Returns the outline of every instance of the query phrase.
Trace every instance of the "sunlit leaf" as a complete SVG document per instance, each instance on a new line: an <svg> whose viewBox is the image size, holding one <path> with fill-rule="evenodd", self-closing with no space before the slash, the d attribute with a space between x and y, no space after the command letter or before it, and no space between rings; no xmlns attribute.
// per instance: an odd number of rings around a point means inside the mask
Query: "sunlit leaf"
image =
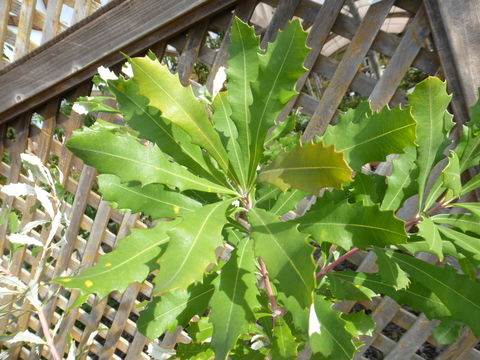
<svg viewBox="0 0 480 360"><path fill-rule="evenodd" d="M299 146L292 150L279 155L267 168L260 173L259 178L260 181L271 183L284 191L290 188L296 188L317 195L321 188L330 187L341 189L343 183L352 181L352 172L346 163L343 158L343 154L335 151L333 146L325 147L322 142L315 144L310 143L303 146Z"/></svg>

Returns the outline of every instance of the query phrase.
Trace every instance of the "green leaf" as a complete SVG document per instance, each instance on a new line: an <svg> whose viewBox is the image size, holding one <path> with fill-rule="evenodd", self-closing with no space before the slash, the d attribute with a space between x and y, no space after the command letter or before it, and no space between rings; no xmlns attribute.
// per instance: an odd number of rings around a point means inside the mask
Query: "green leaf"
<svg viewBox="0 0 480 360"><path fill-rule="evenodd" d="M432 334L435 340L438 344L445 345L452 344L456 342L459 337L464 326L464 324L455 321L451 321L445 320L440 323L433 331Z"/></svg>
<svg viewBox="0 0 480 360"><path fill-rule="evenodd" d="M352 171L345 162L343 158L343 154L335 151L334 146L325 147L321 142L317 144L309 143L303 146L298 146L292 150L281 154L264 170L259 174L259 181L267 182L272 184L284 191L291 187L305 191L316 195L323 187L330 187L341 189L343 183L352 181Z"/></svg>
<svg viewBox="0 0 480 360"><path fill-rule="evenodd" d="M372 113L369 111L364 111L361 115L357 117L355 122L352 121L354 117L349 113L345 116L340 116L338 123L334 126L329 125L323 138L326 145L336 144L337 151L345 152L346 159L349 165L355 170L359 171L364 164L375 161L384 161L387 155L403 153L404 148L415 145L415 122L410 113L409 109L400 109L399 107L392 109L385 107L379 112Z"/></svg>
<svg viewBox="0 0 480 360"><path fill-rule="evenodd" d="M378 272L382 281L391 285L397 290L405 289L409 286L410 281L407 275L399 266L399 265L391 261L389 257L385 253L385 252L375 247L374 251L377 256L376 262L379 266L379 270Z"/></svg>
<svg viewBox="0 0 480 360"><path fill-rule="evenodd" d="M251 182L253 182L257 167L263 153L264 141L269 128L273 126L275 120L287 102L297 94L295 87L298 78L306 72L303 64L308 52L306 45L307 33L302 28L299 20L294 20L287 25L284 30L279 32L275 42L268 44L268 49L258 55L259 67L257 80L252 85L253 102L250 107L251 121L250 131L251 135L249 177Z"/></svg>
<svg viewBox="0 0 480 360"><path fill-rule="evenodd" d="M275 320L275 326L273 330L272 357L272 359L284 360L288 360L295 359L297 355L297 348L299 345L291 331L287 323L284 319L280 317Z"/></svg>
<svg viewBox="0 0 480 360"><path fill-rule="evenodd" d="M180 214L187 212L193 211L201 207L200 203L180 193L168 190L161 184L150 184L142 187L139 183L122 183L118 177L113 175L104 174L98 177L99 190L104 199L116 203L118 208L123 209L130 209L133 213L140 212L150 216L155 219L166 217L173 218Z"/></svg>
<svg viewBox="0 0 480 360"><path fill-rule="evenodd" d="M213 332L213 325L209 321L208 317L202 317L199 321L191 322L188 327L188 333L196 342L200 342L209 341L206 339L211 339Z"/></svg>
<svg viewBox="0 0 480 360"><path fill-rule="evenodd" d="M342 314L341 317L346 323L345 329L355 338L362 336L372 336L376 328L376 324L371 315L367 315L364 311L355 312L346 314Z"/></svg>
<svg viewBox="0 0 480 360"><path fill-rule="evenodd" d="M191 87L183 87L180 82L178 76L171 74L167 66L161 65L158 60L152 60L147 56L141 58L135 58L129 59L135 76L133 78L139 89L139 94L149 99L149 105L155 107L161 111L163 117L182 128L185 132L189 134L193 143L203 147L219 164L227 172L229 167L227 154L222 144L219 136L214 129L207 116L205 106L194 95Z"/></svg>
<svg viewBox="0 0 480 360"><path fill-rule="evenodd" d="M356 247L364 248L373 245L381 247L387 246L393 244L398 244L407 242L407 236L404 227L404 222L396 217L392 211L380 211L377 205L373 206L364 206L360 203L349 204L347 200L337 203L323 203L320 199L315 206L304 216L296 220L300 224L299 231L310 233L315 241L320 244L326 242L336 244L347 250Z"/></svg>
<svg viewBox="0 0 480 360"><path fill-rule="evenodd" d="M413 195L416 194L417 189L417 185L415 181L418 171L415 164L416 157L417 155L416 148L412 147L407 147L404 154L400 154L398 158L392 161L393 170L391 175L387 177L387 189L381 205L381 210L395 210L401 207L404 200Z"/></svg>
<svg viewBox="0 0 480 360"><path fill-rule="evenodd" d="M307 243L308 235L298 232L296 223L280 221L278 217L264 210L255 208L249 211L248 217L252 226L251 235L255 242L255 255L260 257L264 260L270 277L273 281L279 292L283 292L288 296L293 296L303 308L307 308L312 302L312 293L315 286L315 265L313 261L313 247Z"/></svg>
<svg viewBox="0 0 480 360"><path fill-rule="evenodd" d="M464 195L480 187L480 174L477 174L466 183L462 188L461 194L459 195Z"/></svg>
<svg viewBox="0 0 480 360"><path fill-rule="evenodd" d="M250 323L255 321L255 317L253 311L259 305L256 297L258 290L256 286L257 280L255 274L256 267L253 249L253 241L249 238L245 238L240 240L238 248L232 254L231 258L223 268L215 284L216 290L212 298L210 305L212 310L210 318L214 328L212 339L212 346L215 351L215 360L223 360L227 358L229 352L234 346L240 334L247 332ZM238 232L233 234L239 237Z"/></svg>
<svg viewBox="0 0 480 360"><path fill-rule="evenodd" d="M82 114L87 113L97 112L112 113L121 113L121 111L117 109L106 104L105 102L109 100L115 100L111 97L101 96L87 96L85 97L81 97L77 98L73 106L73 110Z"/></svg>
<svg viewBox="0 0 480 360"><path fill-rule="evenodd" d="M352 300L356 301L361 300L370 300L378 294L374 292L370 289L357 284L353 284L351 283L335 277L327 277L323 279L319 289L319 293L322 294L328 298L337 301Z"/></svg>
<svg viewBox="0 0 480 360"><path fill-rule="evenodd" d="M251 119L250 107L253 102L251 83L257 79L258 73L258 62L259 36L255 35L253 26L249 26L235 16L231 29L230 38L231 42L228 48L229 54L227 73L228 101L231 107L231 118L235 127L238 131L238 137L236 135L231 138L238 138L238 145L240 152L243 156L238 159L238 167L242 172L238 173L241 186L245 189L247 185L247 179L243 172L248 172L248 168L250 156L251 135L250 131Z"/></svg>
<svg viewBox="0 0 480 360"><path fill-rule="evenodd" d="M352 192L356 202L362 202L366 206L370 206L381 203L386 190L385 177L380 175L372 174L366 175L368 174L359 173L355 175L355 180L353 184L353 192Z"/></svg>
<svg viewBox="0 0 480 360"><path fill-rule="evenodd" d="M154 281L155 285L154 292L155 294L167 292L176 289L186 289L192 282L201 281L206 268L209 264L216 263L215 249L223 244L222 239L222 230L227 221L225 213L232 200L232 199L208 205L207 205L193 212L187 213L182 216L180 224L168 232L171 241L165 252L159 260L160 270Z"/></svg>
<svg viewBox="0 0 480 360"><path fill-rule="evenodd" d="M273 185L266 183L259 183L257 187L256 196L256 201L255 206L266 210L270 210L275 204L278 198L282 193L280 189ZM289 191L282 194L290 193Z"/></svg>
<svg viewBox="0 0 480 360"><path fill-rule="evenodd" d="M430 244L426 242L423 238L415 234L411 234L409 237L409 242L406 244L401 244L394 246L397 248L408 252L412 254L415 254L419 252L430 252ZM442 251L444 255L449 255L455 257L462 257L462 254L459 253L456 248L451 242L446 240L442 240Z"/></svg>
<svg viewBox="0 0 480 360"><path fill-rule="evenodd" d="M276 124L271 132L269 133L265 143L267 145L274 141L285 137L294 131L297 123L300 113L298 109L296 112L287 116L285 120L281 122Z"/></svg>
<svg viewBox="0 0 480 360"><path fill-rule="evenodd" d="M186 326L190 320L195 315L200 315L207 309L209 301L214 291L213 285L207 283L205 284L195 284L190 286L187 290L179 289L170 292L161 296L155 296L144 310L140 312L140 316L137 322L137 329L144 335L151 339L159 338L166 330L174 331L177 326Z"/></svg>
<svg viewBox="0 0 480 360"><path fill-rule="evenodd" d="M191 189L209 192L228 193L232 195L233 191L210 181L194 175L181 165L169 161L160 149L155 146L150 147L141 143L134 136L99 127L94 129L88 128L75 132L73 137L68 141L67 146L74 154L78 156L88 164L96 168L99 173L107 173L117 175L123 182L138 181L145 185L153 183L161 183L177 187L181 190Z"/></svg>
<svg viewBox="0 0 480 360"><path fill-rule="evenodd" d="M471 212L475 215L480 217L480 203L471 203L463 202L461 203L453 203L450 205L457 207L463 208L466 209Z"/></svg>
<svg viewBox="0 0 480 360"><path fill-rule="evenodd" d="M141 138L146 139L156 144L163 151L175 159L175 162L185 166L195 173L202 176L219 183L224 183L223 176L213 166L199 146L193 144L189 135L179 127L173 124L169 121L161 117L160 110L154 107L148 105L149 101L146 97L138 94L138 86L132 79L126 80L120 76L118 80L108 80L108 88L115 96L124 116L124 120L128 123L129 126L138 131Z"/></svg>
<svg viewBox="0 0 480 360"><path fill-rule="evenodd" d="M472 232L480 235L480 217L476 215L472 214L439 214L431 217L432 221L438 224L443 224L448 225L461 230L463 232Z"/></svg>
<svg viewBox="0 0 480 360"><path fill-rule="evenodd" d="M459 156L459 161L460 171L462 172L472 167L480 165L480 138L478 130L479 129L475 130L475 125L470 120L465 127L465 125L462 126L462 136L455 150Z"/></svg>
<svg viewBox="0 0 480 360"><path fill-rule="evenodd" d="M437 225L436 224L437 229L441 232L444 237L453 242L453 243L461 253L465 254L468 257L480 261L480 238L470 236L461 232L456 231L452 229Z"/></svg>
<svg viewBox="0 0 480 360"><path fill-rule="evenodd" d="M351 333L345 329L346 323L342 318L340 312L332 309L333 303L325 300L320 296L315 296L315 302L310 311L310 322L309 326L310 346L314 354L320 354L324 360L351 360L356 351L356 347L353 342Z"/></svg>
<svg viewBox="0 0 480 360"><path fill-rule="evenodd" d="M445 196L445 200L453 199L459 197L462 189L460 168L458 155L455 151L451 151L447 166L446 166L442 172L442 176L443 184L447 189L447 193Z"/></svg>
<svg viewBox="0 0 480 360"><path fill-rule="evenodd" d="M419 201L419 208L422 208L425 188L430 172L438 156L442 154L444 149L444 142L450 130L444 126L446 110L450 102L451 98L446 91L446 83L437 78L429 77L415 86L415 91L408 96L411 107L411 113L417 124L417 135L418 151L417 164L419 171L418 181Z"/></svg>
<svg viewBox="0 0 480 360"><path fill-rule="evenodd" d="M211 360L214 355L213 351L208 343L202 344L186 344L178 343L176 350L176 358L184 360Z"/></svg>
<svg viewBox="0 0 480 360"><path fill-rule="evenodd" d="M419 231L419 235L426 241L429 246L429 252L433 253L433 254L437 255L441 262L443 259L443 250L442 252L443 245L441 239L440 234L437 227L433 221L428 217L423 217L422 221L417 225Z"/></svg>
<svg viewBox="0 0 480 360"><path fill-rule="evenodd" d="M158 268L157 259L165 247L169 239L167 231L173 228L178 224L176 220L171 222L158 222L154 228L148 229L132 229L132 234L120 240L117 248L111 252L101 257L96 265L81 272L78 276L72 277L62 277L51 280L69 288L73 288L80 289L83 294L96 294L101 298L105 297L111 292L115 290L122 292L133 282L142 282L148 275L152 271Z"/></svg>
<svg viewBox="0 0 480 360"><path fill-rule="evenodd" d="M369 288L376 293L388 295L401 305L408 305L415 309L424 313L430 319L439 319L446 318L451 316L451 312L439 298L437 295L414 279L412 279L408 288L397 290L390 284L383 281L378 274L371 274L348 271L339 271L326 275L330 278L336 278Z"/></svg>
<svg viewBox="0 0 480 360"><path fill-rule="evenodd" d="M296 189L292 189L280 194L272 207L271 206L270 212L275 215L280 216L284 215L286 213L291 210L294 210L300 201L308 195L306 192Z"/></svg>
<svg viewBox="0 0 480 360"><path fill-rule="evenodd" d="M238 176L241 188L246 190L247 186L248 158L245 154L244 150L241 149L237 140L239 138L237 129L230 116L233 116L231 107L227 100L227 92L220 92L216 97L212 105L214 113L212 117L216 130L221 134L221 140L227 151L232 168L235 173Z"/></svg>
<svg viewBox="0 0 480 360"><path fill-rule="evenodd" d="M476 280L472 280L468 276L459 274L452 268L441 268L436 266L406 255L395 253L390 256L396 262L407 272L419 282L436 294L452 313L452 318L458 320L462 321L469 325L476 337L480 335L480 300L478 296L480 292L480 283Z"/></svg>

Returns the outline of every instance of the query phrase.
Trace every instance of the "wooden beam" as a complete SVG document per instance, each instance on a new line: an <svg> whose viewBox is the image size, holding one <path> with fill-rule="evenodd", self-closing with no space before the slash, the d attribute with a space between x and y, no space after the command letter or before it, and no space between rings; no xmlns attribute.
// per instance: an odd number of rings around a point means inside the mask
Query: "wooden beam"
<svg viewBox="0 0 480 360"><path fill-rule="evenodd" d="M436 48L438 52L441 64L446 76L449 88L453 93L453 100L452 104L455 114L461 122L469 121L468 108L476 102L477 96L477 89L480 85L480 49L480 39L479 35L480 23L480 3L476 0L464 0L460 2L453 0L424 0L433 35Z"/></svg>
<svg viewBox="0 0 480 360"><path fill-rule="evenodd" d="M117 0L74 28L65 32L53 41L40 48L24 60L7 68L0 72L0 123L7 121L33 107L44 102L50 98L63 92L86 80L96 72L96 68L101 65L109 66L120 63L123 59L119 52L122 51L130 55L138 54L158 42L169 38L201 20L209 17L235 4L237 0L165 0L160 2L156 0Z"/></svg>

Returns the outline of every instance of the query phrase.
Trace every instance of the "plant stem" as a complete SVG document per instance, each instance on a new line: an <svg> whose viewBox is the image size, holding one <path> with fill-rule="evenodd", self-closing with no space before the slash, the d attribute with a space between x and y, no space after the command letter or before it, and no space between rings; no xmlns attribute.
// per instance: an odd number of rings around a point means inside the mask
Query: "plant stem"
<svg viewBox="0 0 480 360"><path fill-rule="evenodd" d="M361 250L358 248L352 248L352 249L343 255L338 258L338 259L327 266L326 266L316 275L317 279L320 278L326 274L326 273L334 268L348 258L359 251Z"/></svg>
<svg viewBox="0 0 480 360"><path fill-rule="evenodd" d="M51 354L54 360L60 360L62 359L59 355L55 346L54 341L50 333L50 330L45 316L42 308L37 308L37 310L42 329L48 346L51 352Z"/></svg>
<svg viewBox="0 0 480 360"><path fill-rule="evenodd" d="M265 264L262 258L259 257L258 259L261 271L261 274L264 280L265 287L269 300L271 306L273 311L273 318L275 318L283 315L283 310L279 308L271 286L270 280L268 276L268 272Z"/></svg>

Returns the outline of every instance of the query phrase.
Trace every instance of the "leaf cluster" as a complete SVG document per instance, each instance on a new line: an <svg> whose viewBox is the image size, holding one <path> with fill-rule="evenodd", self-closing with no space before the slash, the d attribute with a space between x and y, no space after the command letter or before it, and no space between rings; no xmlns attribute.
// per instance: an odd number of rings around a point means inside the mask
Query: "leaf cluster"
<svg viewBox="0 0 480 360"><path fill-rule="evenodd" d="M177 346L177 354L183 359L263 359L270 355L277 359L291 359L308 346L317 359L351 359L361 344L358 336L371 333L375 325L365 313L343 315L332 308L333 301L367 299L381 293L441 321L440 338L452 325L465 324L480 336L479 285L474 273L480 259L480 205L459 200L480 186L480 176L462 182L462 174L480 162L478 104L471 122L462 127L463 136L453 148L449 137L453 124L447 110L450 100L445 84L435 77L423 80L409 96L409 105L374 112L366 102L342 114L337 123L312 142L302 143L295 131L295 115L278 125L276 121L286 103L296 96L295 83L306 72L303 63L308 53L305 33L297 20L290 23L265 50L261 50L253 28L236 18L231 27L227 79L223 91L199 98L152 55L129 59L123 75L118 76L103 68L97 81L106 96L79 99L73 109L82 112L112 112L122 117L125 127L102 121L76 132L68 143L69 150L99 171L99 192L117 208L141 212L158 220L153 228L132 231L114 251L100 258L97 264L75 276L55 279L64 286L104 297L114 290L123 291L133 282L143 282L153 272L153 297L139 317L138 330L153 339L182 325L192 339L192 344ZM333 271L336 264L360 249L376 251L378 273ZM297 208L307 195L315 195L316 203L302 216L286 221L283 215ZM432 252L441 262L447 254L456 262L436 266L411 256L420 251ZM405 221L395 215L408 201L416 203L412 218ZM389 175L373 173L372 165L388 161L393 169ZM458 213L437 214L454 206ZM119 107L105 106L106 100L115 100Z"/></svg>

